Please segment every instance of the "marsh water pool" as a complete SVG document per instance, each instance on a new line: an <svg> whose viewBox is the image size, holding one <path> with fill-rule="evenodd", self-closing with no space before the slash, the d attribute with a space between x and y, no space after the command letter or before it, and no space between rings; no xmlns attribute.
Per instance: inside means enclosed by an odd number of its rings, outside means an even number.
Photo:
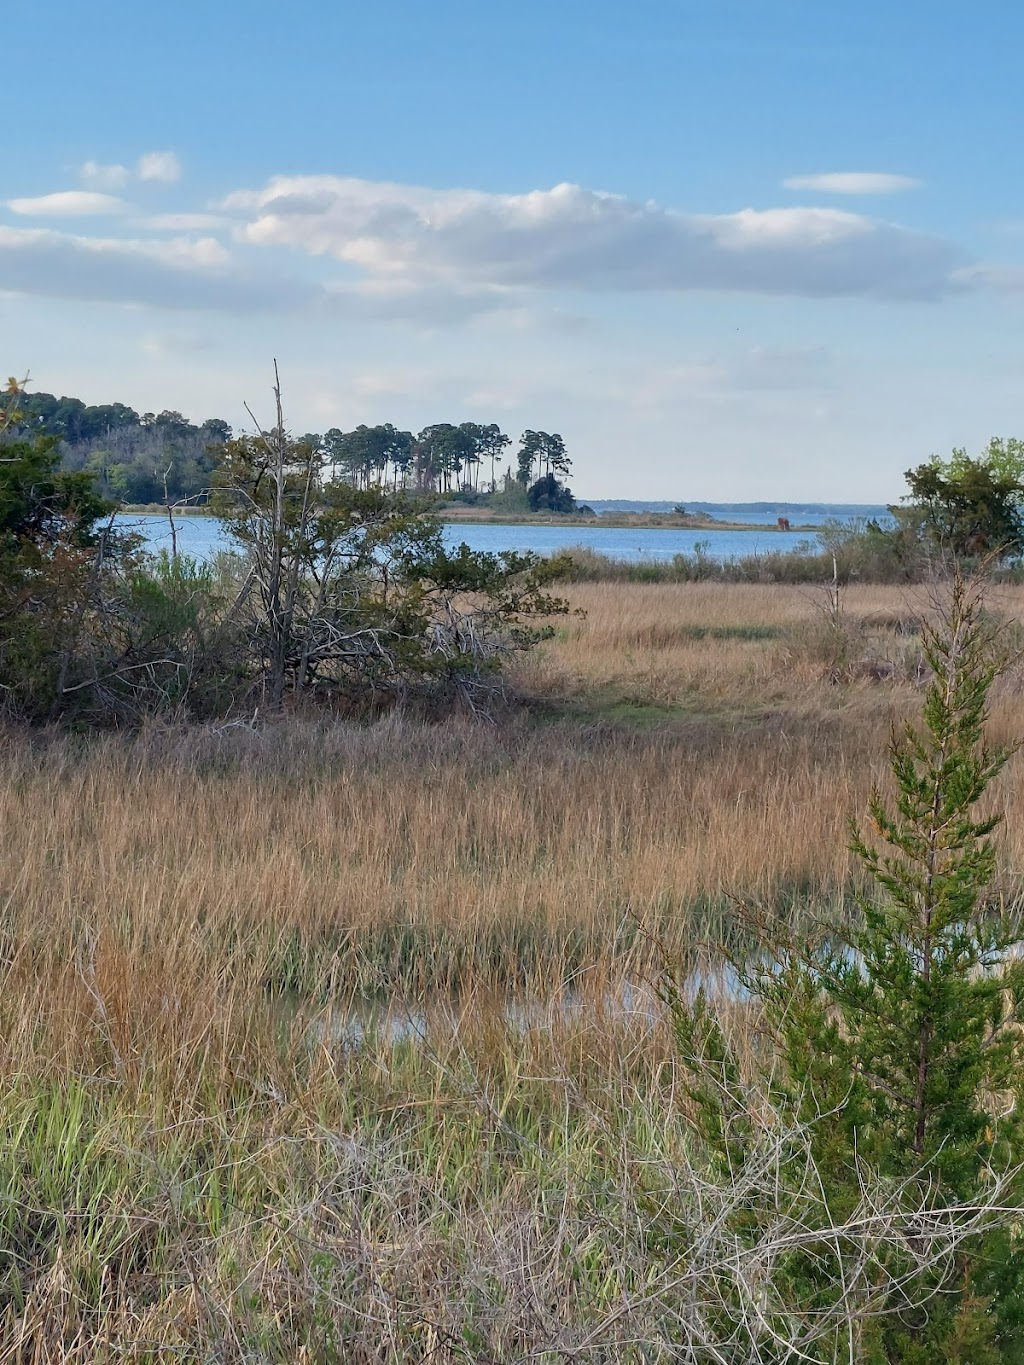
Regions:
<svg viewBox="0 0 1024 1365"><path fill-rule="evenodd" d="M435 994L413 1001L380 997L355 997L335 1005L313 1002L297 991L285 991L271 998L270 1009L280 1028L287 1031L296 1027L325 1044L342 1048L359 1048L374 1040L389 1045L399 1043L423 1043L434 1037L457 1037L463 1030L476 1028L481 1013L501 1021L506 1030L521 1034L536 1030L548 1031L589 1020L595 1024L607 1019L640 1028L650 1028L665 1009L652 985L626 980L615 988L602 991L596 997L568 987L548 997L506 991L486 997L463 998L456 992Z"/></svg>
<svg viewBox="0 0 1024 1365"><path fill-rule="evenodd" d="M701 545L708 556L720 562L750 555L790 550L815 538L808 532L782 532L754 525L748 530L690 530L675 528L633 528L571 525L565 526L514 524L444 524L445 539L451 548L465 542L474 551L533 551L546 556L574 546L583 546L608 557L631 562L668 561L678 554L694 554ZM223 524L214 517L191 515L177 518L176 525L179 551L204 560L231 546ZM147 545L155 551L171 547L171 534L167 519L159 514L127 513L118 518L121 524L144 534Z"/></svg>

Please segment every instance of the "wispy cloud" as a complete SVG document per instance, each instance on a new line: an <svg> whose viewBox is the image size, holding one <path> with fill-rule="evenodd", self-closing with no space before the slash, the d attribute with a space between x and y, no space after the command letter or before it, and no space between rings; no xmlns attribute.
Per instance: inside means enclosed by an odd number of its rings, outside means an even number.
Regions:
<svg viewBox="0 0 1024 1365"><path fill-rule="evenodd" d="M179 158L173 151L154 151L142 155L137 164L137 176L142 181L154 181L164 183L174 183L182 178L182 166Z"/></svg>
<svg viewBox="0 0 1024 1365"><path fill-rule="evenodd" d="M697 402L714 406L728 406L741 398L746 402L770 400L773 395L798 397L826 392L833 387L832 355L822 346L794 347L758 345L719 354L689 359L685 362L650 368L641 375L628 375L626 384L618 386L613 379L604 387L608 393L640 410L671 407L682 402Z"/></svg>
<svg viewBox="0 0 1024 1365"><path fill-rule="evenodd" d="M724 386L734 392L769 391L804 391L830 388L832 382L830 353L822 346L790 347L758 345L750 348L730 358L722 367Z"/></svg>
<svg viewBox="0 0 1024 1365"><path fill-rule="evenodd" d="M986 262L978 262L955 271L953 277L954 283L966 289L990 289L998 293L1017 295L1024 293L1024 267Z"/></svg>
<svg viewBox="0 0 1024 1365"><path fill-rule="evenodd" d="M213 343L209 338L188 334L162 334L146 336L140 341L139 346L144 353L153 357L185 357L213 349Z"/></svg>
<svg viewBox="0 0 1024 1365"><path fill-rule="evenodd" d="M891 299L936 298L947 292L949 272L965 262L964 253L942 239L853 213L827 208L744 209L731 214L695 214L568 184L517 195L448 190L325 176L274 178L262 189L233 192L222 207L247 218L235 231L249 245L297 248L311 255L328 256L361 269L367 278L413 286L454 286L479 289L684 290L736 291L816 297L852 295Z"/></svg>
<svg viewBox="0 0 1024 1365"><path fill-rule="evenodd" d="M784 188L795 190L807 190L844 195L883 195L918 188L924 183L918 179L903 175L874 172L833 172L829 173L793 176L782 181Z"/></svg>
<svg viewBox="0 0 1024 1365"><path fill-rule="evenodd" d="M103 164L91 160L84 163L79 169L79 177L84 185L91 189L106 191L123 188L130 178L131 172L126 166L119 164Z"/></svg>
<svg viewBox="0 0 1024 1365"><path fill-rule="evenodd" d="M80 166L78 175L83 185L92 190L108 191L122 189L132 180L170 184L175 183L182 178L182 166L179 158L173 151L152 151L141 155L133 167L118 163L103 163L90 159Z"/></svg>
<svg viewBox="0 0 1024 1365"><path fill-rule="evenodd" d="M24 216L51 217L73 217L118 215L124 213L128 207L122 199L106 193L82 190L68 190L35 197L15 198L7 201L7 207L16 214Z"/></svg>

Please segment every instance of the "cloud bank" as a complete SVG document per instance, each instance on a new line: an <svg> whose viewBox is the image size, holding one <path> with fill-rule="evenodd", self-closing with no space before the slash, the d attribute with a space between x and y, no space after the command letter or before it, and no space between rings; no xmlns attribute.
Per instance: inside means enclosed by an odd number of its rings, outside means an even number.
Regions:
<svg viewBox="0 0 1024 1365"><path fill-rule="evenodd" d="M261 189L236 191L221 206L242 218L235 236L250 246L295 248L313 256L328 256L362 271L370 279L420 286L455 285L465 288L659 291L737 291L810 297L858 296L885 299L935 299L950 291L950 272L967 263L958 248L936 237L850 212L823 208L744 209L728 215L688 213L570 184L516 195L435 189L330 176L276 177Z"/></svg>
<svg viewBox="0 0 1024 1365"><path fill-rule="evenodd" d="M19 217L111 218L102 234L0 227L0 289L164 307L238 310L316 308L326 317L433 325L456 324L489 312L510 321L564 308L564 294L655 293L738 293L795 298L930 301L971 290L1020 291L1020 271L974 260L952 242L884 219L833 207L744 208L732 213L698 214L567 183L515 195L447 189L321 175L272 178L262 188L236 190L217 204L145 215L107 190L83 189L7 201L8 210ZM166 179L181 172L173 153L148 153L132 175ZM112 186L125 167L87 163L82 176ZM298 265L290 274L288 252Z"/></svg>
<svg viewBox="0 0 1024 1365"><path fill-rule="evenodd" d="M213 238L174 238L157 241L84 237L41 228L12 228L0 226L0 290L69 299L150 305L169 309L218 309L237 311L297 305L309 301L309 291L289 279L243 274L232 264L227 248Z"/></svg>

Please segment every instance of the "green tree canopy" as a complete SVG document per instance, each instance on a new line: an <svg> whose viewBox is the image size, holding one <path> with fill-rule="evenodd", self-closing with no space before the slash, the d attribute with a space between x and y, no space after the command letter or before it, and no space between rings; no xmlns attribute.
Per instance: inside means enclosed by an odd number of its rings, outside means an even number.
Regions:
<svg viewBox="0 0 1024 1365"><path fill-rule="evenodd" d="M557 481L553 473L548 473L535 482L529 489L527 494L529 506L532 511L551 511L566 514L576 511L576 502L571 490Z"/></svg>
<svg viewBox="0 0 1024 1365"><path fill-rule="evenodd" d="M993 442L982 456L974 460L963 450L955 450L949 460L934 459L905 473L910 490L909 508L893 509L898 518L905 523L908 511L928 539L957 556L974 556L996 552L1019 553L1024 546L1024 521L1022 515L1024 496L1024 446L1018 441Z"/></svg>
<svg viewBox="0 0 1024 1365"><path fill-rule="evenodd" d="M17 557L39 554L62 541L79 548L87 548L95 543L95 523L110 506L95 492L94 479L87 473L69 473L60 469L60 455L56 440L46 437L34 437L28 440L14 440L0 444L0 552Z"/></svg>

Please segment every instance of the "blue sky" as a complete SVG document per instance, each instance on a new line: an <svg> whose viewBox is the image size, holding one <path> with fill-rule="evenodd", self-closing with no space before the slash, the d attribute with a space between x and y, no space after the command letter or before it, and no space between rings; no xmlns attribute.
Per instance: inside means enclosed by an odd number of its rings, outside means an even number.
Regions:
<svg viewBox="0 0 1024 1365"><path fill-rule="evenodd" d="M25 15L0 95L8 148L0 185L0 335L7 372L30 369L36 388L244 423L243 402L266 409L271 357L280 360L290 421L298 431L387 420L415 429L439 420L496 420L515 437L526 426L562 431L576 463L574 486L585 495L657 498L890 500L902 492L902 471L930 454L1020 431L1024 360L1024 206L1017 169L1022 122L1018 80L1024 11L1001 0L836 4L798 0L525 0L506 6L477 0L176 4L39 0Z"/></svg>

